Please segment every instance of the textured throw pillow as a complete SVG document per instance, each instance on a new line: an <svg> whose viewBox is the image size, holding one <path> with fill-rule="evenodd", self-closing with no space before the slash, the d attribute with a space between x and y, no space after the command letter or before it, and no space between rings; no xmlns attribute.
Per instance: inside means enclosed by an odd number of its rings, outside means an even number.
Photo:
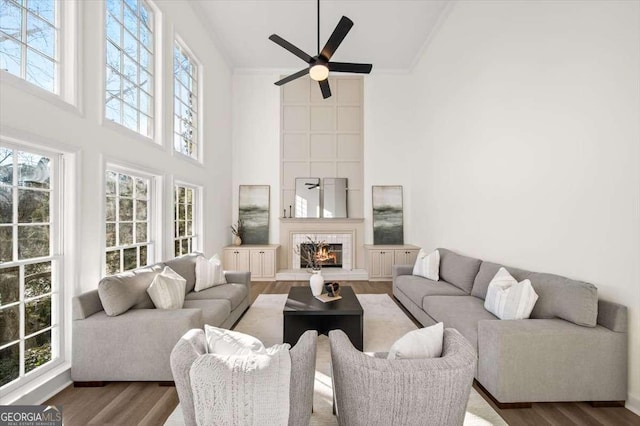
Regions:
<svg viewBox="0 0 640 426"><path fill-rule="evenodd" d="M537 294L533 288L529 279L526 279L520 282L513 278L505 268L501 267L488 286L487 294L484 305L485 309L503 320L528 319L538 298Z"/></svg>
<svg viewBox="0 0 640 426"><path fill-rule="evenodd" d="M186 280L169 267L165 267L162 272L155 277L146 291L149 295L153 303L157 309L181 309L184 303L185 296Z"/></svg>
<svg viewBox="0 0 640 426"><path fill-rule="evenodd" d="M208 353L213 353L221 355L248 355L254 353L266 355L267 351L263 343L258 339L252 336L242 333L221 328L205 325L205 335L208 349Z"/></svg>
<svg viewBox="0 0 640 426"><path fill-rule="evenodd" d="M440 251L436 250L431 253L427 255L425 251L421 249L416 260L413 270L413 275L421 276L434 281L439 281L439 273L440 257L439 252Z"/></svg>
<svg viewBox="0 0 640 426"><path fill-rule="evenodd" d="M226 280L223 269L222 262L219 255L216 254L209 259L199 256L196 260L195 273L196 271L196 279L194 291L197 292L218 285L226 284Z"/></svg>
<svg viewBox="0 0 640 426"><path fill-rule="evenodd" d="M442 322L441 322L432 326L412 331L406 334L395 342L392 346L388 355L388 359L403 359L436 358L442 355L444 327Z"/></svg>

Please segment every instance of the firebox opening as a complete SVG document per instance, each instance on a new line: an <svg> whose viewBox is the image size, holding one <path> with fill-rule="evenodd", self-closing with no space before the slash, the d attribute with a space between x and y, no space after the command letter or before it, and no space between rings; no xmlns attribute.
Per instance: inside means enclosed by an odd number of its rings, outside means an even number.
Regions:
<svg viewBox="0 0 640 426"><path fill-rule="evenodd" d="M321 252L316 254L316 259L319 260L324 268L329 267L342 268L342 244L336 243L338 244L329 244ZM304 253L308 253L312 244L306 243L302 243L300 245L301 257L300 255L301 268L307 268L308 264L305 259Z"/></svg>

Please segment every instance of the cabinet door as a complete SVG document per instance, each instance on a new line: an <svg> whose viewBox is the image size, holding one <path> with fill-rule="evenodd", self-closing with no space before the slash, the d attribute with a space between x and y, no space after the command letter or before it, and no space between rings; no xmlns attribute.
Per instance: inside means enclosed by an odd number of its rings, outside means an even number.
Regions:
<svg viewBox="0 0 640 426"><path fill-rule="evenodd" d="M377 250L369 250L368 256L369 260L368 267L369 265L368 272L369 276L373 278L377 278L381 277L382 252L383 251Z"/></svg>
<svg viewBox="0 0 640 426"><path fill-rule="evenodd" d="M250 270L252 279L255 278L260 278L263 276L262 257L262 250L250 250Z"/></svg>
<svg viewBox="0 0 640 426"><path fill-rule="evenodd" d="M276 272L275 269L276 258L275 254L275 250L263 250L262 257L262 276L266 278L270 278L275 277Z"/></svg>
<svg viewBox="0 0 640 426"><path fill-rule="evenodd" d="M419 250L413 249L409 250L407 250L407 252L405 260L405 264L410 265L414 265L416 261L417 257L419 253Z"/></svg>
<svg viewBox="0 0 640 426"><path fill-rule="evenodd" d="M250 257L249 250L243 249L236 249L236 266L237 266L236 270L244 272L250 272Z"/></svg>
<svg viewBox="0 0 640 426"><path fill-rule="evenodd" d="M405 250L394 250L394 264L398 265L402 265L406 264L407 255L407 251Z"/></svg>
<svg viewBox="0 0 640 426"><path fill-rule="evenodd" d="M237 262L236 249L225 249L223 253L223 269L230 271L238 271Z"/></svg>
<svg viewBox="0 0 640 426"><path fill-rule="evenodd" d="M392 267L394 263L394 252L389 250L390 251L383 251L381 262L381 277L392 277Z"/></svg>

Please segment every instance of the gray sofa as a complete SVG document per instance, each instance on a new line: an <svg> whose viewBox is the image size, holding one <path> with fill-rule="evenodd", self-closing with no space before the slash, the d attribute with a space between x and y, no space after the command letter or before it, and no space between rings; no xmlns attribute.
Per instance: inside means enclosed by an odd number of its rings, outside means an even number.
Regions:
<svg viewBox="0 0 640 426"><path fill-rule="evenodd" d="M440 249L440 282L412 275L413 265L395 265L393 272L393 294L424 327L442 321L445 327L457 329L478 351L478 366L475 377L501 406L525 406L533 402L583 401L619 403L627 398L627 307L598 299L596 287L591 284L551 274L532 272L510 267L505 267L518 282L528 278L539 296L529 320L500 320L483 307L489 283L502 265L460 255L446 249Z"/></svg>
<svg viewBox="0 0 640 426"><path fill-rule="evenodd" d="M251 281L249 272L224 272L228 283L195 293L195 261L198 254L190 254L161 263L103 278L98 285L98 289L73 297L72 350L73 359L71 373L73 382L136 381L173 381L169 358L174 346L187 331L196 328L203 328L204 324L229 328L238 320L250 304ZM155 276L162 270L167 265L187 280L184 308L177 310L156 310L146 291Z"/></svg>

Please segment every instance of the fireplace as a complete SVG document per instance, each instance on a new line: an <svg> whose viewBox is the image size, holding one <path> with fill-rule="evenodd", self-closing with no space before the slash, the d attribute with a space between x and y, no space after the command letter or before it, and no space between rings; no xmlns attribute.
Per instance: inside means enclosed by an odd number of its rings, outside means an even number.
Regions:
<svg viewBox="0 0 640 426"><path fill-rule="evenodd" d="M329 267L342 268L343 264L342 257L343 259L342 244L340 243L328 243L321 253L316 253L316 258L322 262L322 267L325 268ZM300 249L301 253L307 253L311 248L311 243L300 243ZM306 256L300 256L300 268L307 268L308 264L305 259Z"/></svg>

